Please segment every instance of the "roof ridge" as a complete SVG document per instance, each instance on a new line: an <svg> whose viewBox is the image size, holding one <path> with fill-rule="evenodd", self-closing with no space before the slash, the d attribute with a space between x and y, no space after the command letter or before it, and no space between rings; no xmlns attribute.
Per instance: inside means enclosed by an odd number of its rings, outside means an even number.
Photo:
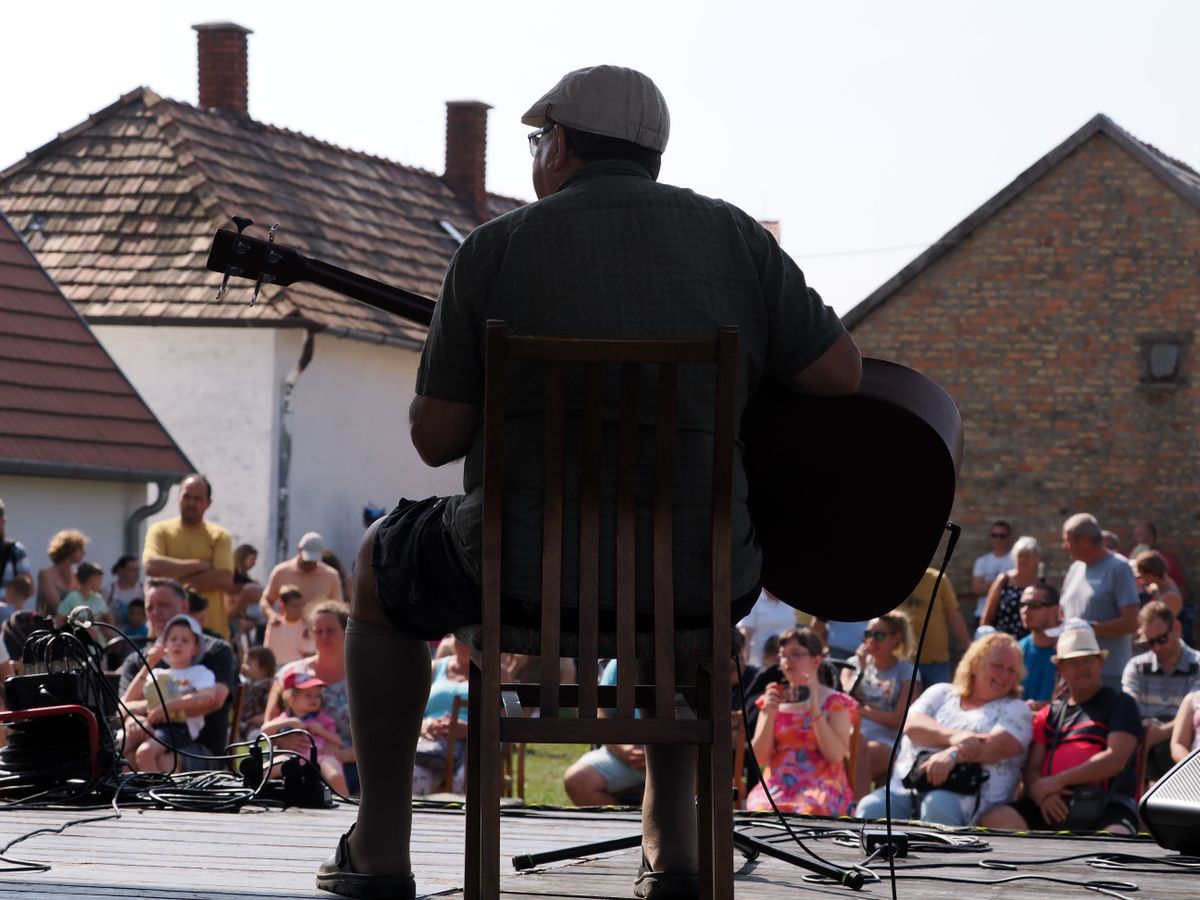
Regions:
<svg viewBox="0 0 1200 900"><path fill-rule="evenodd" d="M846 328L853 328L928 267L945 255L992 217L1098 133L1102 133L1146 167L1184 200L1200 209L1200 176L1184 164L1176 163L1165 154L1129 133L1104 113L1097 113L1083 125L1028 166L1007 184L960 220L936 241L841 317ZM1179 167L1198 180L1193 184L1173 167Z"/></svg>
<svg viewBox="0 0 1200 900"><path fill-rule="evenodd" d="M298 130L272 124L244 115L231 116L218 110L203 109L188 102L154 95L164 104L184 109L190 114L203 116L210 115L227 118L286 137L300 139L306 142L361 159L385 164L416 175L428 176L440 180L444 176L423 167L410 165L388 157L359 150L317 137ZM503 200L512 200L524 203L520 198L510 197L489 191L488 196Z"/></svg>

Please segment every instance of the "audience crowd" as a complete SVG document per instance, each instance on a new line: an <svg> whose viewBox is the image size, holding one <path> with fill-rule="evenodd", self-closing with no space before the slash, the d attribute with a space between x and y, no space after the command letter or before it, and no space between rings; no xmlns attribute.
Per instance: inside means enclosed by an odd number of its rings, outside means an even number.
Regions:
<svg viewBox="0 0 1200 900"><path fill-rule="evenodd" d="M875 819L885 816L1019 829L1137 830L1137 793L1200 747L1200 653L1191 647L1194 614L1178 564L1158 548L1154 524L1139 524L1129 556L1121 554L1120 538L1086 513L1068 517L1061 530L1066 572L1059 586L1047 582L1042 545L998 519L988 529L989 550L972 565L973 621L970 626L948 577L934 590L937 572L931 568L898 609L863 621L810 620L767 591L741 623L744 650L731 687L731 709L746 713L746 808ZM248 544L233 548L227 531L206 519L213 491L206 477L194 474L181 484L178 516L150 527L141 556L123 555L110 566L87 559L88 536L73 528L55 533L38 568L24 545L5 536L5 507L0 508L0 677L12 674L24 635L48 618L61 623L76 607L88 606L95 622L118 627L143 655L95 623L90 631L106 648L129 714L122 721L127 759L140 770L202 770L229 742L276 734L277 747L315 756L325 779L342 794L358 790L345 680L344 643L351 579L316 531L303 535L293 556L275 566L261 584L254 576L258 552ZM469 648L449 636L437 646L413 783L414 795L463 790ZM576 805L639 803L645 775L644 751L636 745L598 745L564 772L563 789ZM510 678L520 678L524 660L505 657ZM604 683L613 681L616 661L601 660ZM916 639L929 615L929 625L918 660ZM564 678L570 678L575 663L563 659ZM900 748L890 775L887 771L895 742Z"/></svg>

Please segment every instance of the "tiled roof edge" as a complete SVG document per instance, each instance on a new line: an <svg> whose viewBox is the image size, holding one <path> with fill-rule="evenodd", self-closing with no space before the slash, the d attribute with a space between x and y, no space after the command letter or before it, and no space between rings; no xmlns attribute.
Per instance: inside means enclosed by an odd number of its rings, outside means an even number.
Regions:
<svg viewBox="0 0 1200 900"><path fill-rule="evenodd" d="M113 370L128 387L129 391L145 409L170 443L171 447L194 472L194 466L162 422L158 418L148 404L92 330L87 320L80 312L75 304L66 299L59 284L47 270L38 256L25 244L25 248L39 269L53 287L57 294L66 301L66 305L83 327L92 337L97 347L111 363ZM24 244L24 239L4 212L0 209L0 217L18 239Z"/></svg>
<svg viewBox="0 0 1200 900"><path fill-rule="evenodd" d="M165 470L149 470L20 460L0 459L0 474L39 477L53 477L125 482L143 483L152 481L157 482L178 483L190 473L191 469L181 471Z"/></svg>
<svg viewBox="0 0 1200 900"><path fill-rule="evenodd" d="M142 101L149 107L162 99L148 87L140 86L120 96L117 101L89 116L82 122L63 132L44 144L28 153L22 158L6 169L0 171L0 179L4 179L21 171L55 149L61 144L77 136L104 119L135 102Z"/></svg>

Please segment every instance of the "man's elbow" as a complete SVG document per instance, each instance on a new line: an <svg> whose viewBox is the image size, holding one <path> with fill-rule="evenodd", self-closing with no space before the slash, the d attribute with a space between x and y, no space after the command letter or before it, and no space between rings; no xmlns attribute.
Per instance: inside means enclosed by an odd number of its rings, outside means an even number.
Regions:
<svg viewBox="0 0 1200 900"><path fill-rule="evenodd" d="M819 396L839 396L853 394L860 386L862 375L862 359L858 347L848 332L844 332L839 339L816 360L793 377L794 388L802 393Z"/></svg>

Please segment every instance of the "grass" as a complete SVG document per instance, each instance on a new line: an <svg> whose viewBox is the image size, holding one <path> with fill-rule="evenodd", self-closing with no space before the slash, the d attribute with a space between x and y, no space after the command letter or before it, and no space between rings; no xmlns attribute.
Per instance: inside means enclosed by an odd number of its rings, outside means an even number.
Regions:
<svg viewBox="0 0 1200 900"><path fill-rule="evenodd" d="M571 805L563 786L563 776L567 768L586 751L590 749L590 745L548 744L529 744L526 751L526 785L525 802L530 805L539 804L564 806Z"/></svg>

